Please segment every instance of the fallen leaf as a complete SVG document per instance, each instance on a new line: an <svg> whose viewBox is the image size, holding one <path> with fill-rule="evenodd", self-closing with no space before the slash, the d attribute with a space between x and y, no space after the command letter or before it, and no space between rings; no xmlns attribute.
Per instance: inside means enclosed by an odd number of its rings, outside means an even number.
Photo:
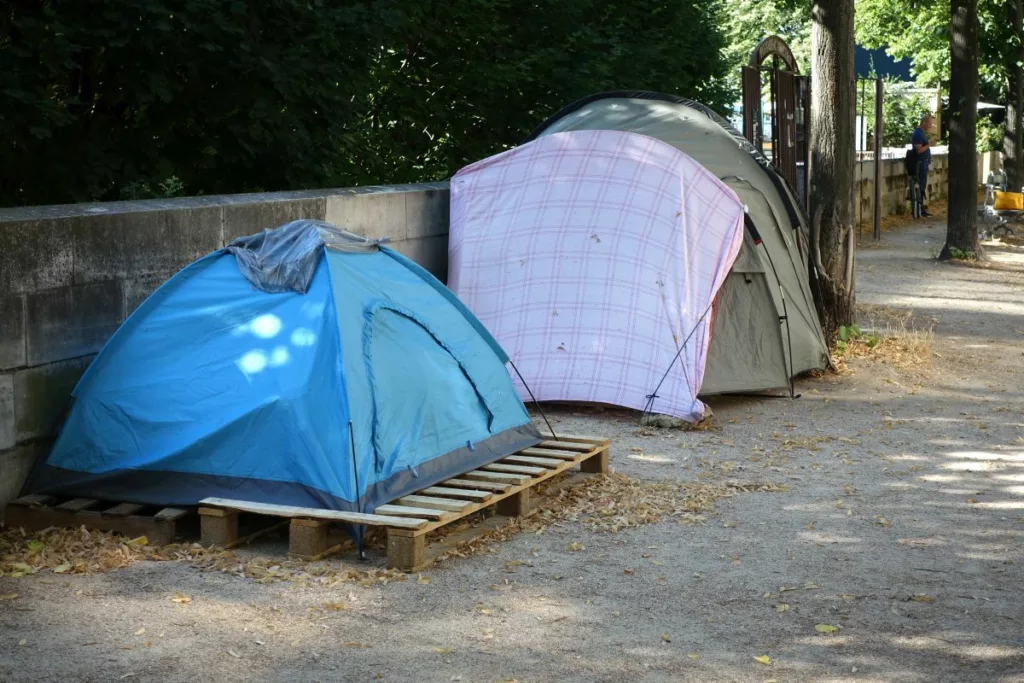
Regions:
<svg viewBox="0 0 1024 683"><path fill-rule="evenodd" d="M753 656L753 660L763 665L770 665L772 662L771 658L767 655L763 655L759 656Z"/></svg>
<svg viewBox="0 0 1024 683"><path fill-rule="evenodd" d="M827 624L816 624L815 629L818 633L827 634L832 634L837 632L840 630L838 627Z"/></svg>
<svg viewBox="0 0 1024 683"><path fill-rule="evenodd" d="M671 638L666 634L662 633L664 634L661 634L661 638L664 642L669 643L671 642Z"/></svg>
<svg viewBox="0 0 1024 683"><path fill-rule="evenodd" d="M9 593L0 595L0 601L17 599L20 595L17 593Z"/></svg>
<svg viewBox="0 0 1024 683"><path fill-rule="evenodd" d="M32 540L27 543L27 547L30 552L37 552L41 550L45 547L45 543L37 540Z"/></svg>
<svg viewBox="0 0 1024 683"><path fill-rule="evenodd" d="M334 602L330 603L325 603L324 608L331 610L337 611L341 611L347 609L346 603L342 602Z"/></svg>
<svg viewBox="0 0 1024 683"><path fill-rule="evenodd" d="M134 539L127 541L128 544L138 546L143 546L148 545L148 538L145 536L141 536Z"/></svg>
<svg viewBox="0 0 1024 683"><path fill-rule="evenodd" d="M913 594L909 599L916 602L931 603L936 602L936 598L932 596L925 594Z"/></svg>
<svg viewBox="0 0 1024 683"><path fill-rule="evenodd" d="M433 650L438 653L443 654L451 653L455 651L454 648L448 647L434 647Z"/></svg>
<svg viewBox="0 0 1024 683"><path fill-rule="evenodd" d="M568 550L573 552L577 552L585 549L585 546L581 543L577 542L573 542L568 545Z"/></svg>
<svg viewBox="0 0 1024 683"><path fill-rule="evenodd" d="M18 643L19 646L24 646L27 644L27 640L25 639L21 639Z"/></svg>
<svg viewBox="0 0 1024 683"><path fill-rule="evenodd" d="M885 527L891 527L891 522L883 516L879 515L875 517L876 524Z"/></svg>
<svg viewBox="0 0 1024 683"><path fill-rule="evenodd" d="M777 613L781 613L789 611L790 605L786 603L779 603L774 608Z"/></svg>
<svg viewBox="0 0 1024 683"><path fill-rule="evenodd" d="M191 602L192 598L179 592L174 595L169 597L169 600L177 604L187 604Z"/></svg>
<svg viewBox="0 0 1024 683"><path fill-rule="evenodd" d="M144 627L139 629L133 634L136 636L140 636L146 633L146 629Z"/></svg>
<svg viewBox="0 0 1024 683"><path fill-rule="evenodd" d="M231 650L227 650L227 654L235 658L240 658L241 656L233 651Z"/></svg>
<svg viewBox="0 0 1024 683"><path fill-rule="evenodd" d="M138 674L132 673L128 673L121 675L118 680L123 680L132 677L134 677Z"/></svg>
<svg viewBox="0 0 1024 683"><path fill-rule="evenodd" d="M633 575L635 574L635 570L631 569L625 569L624 568L623 573L627 575Z"/></svg>
<svg viewBox="0 0 1024 683"><path fill-rule="evenodd" d="M68 563L63 563L53 568L52 573L58 574L65 573L72 569L72 565Z"/></svg>
<svg viewBox="0 0 1024 683"><path fill-rule="evenodd" d="M417 579L417 583L423 585L429 584L431 580L430 578L422 575L419 575Z"/></svg>
<svg viewBox="0 0 1024 683"><path fill-rule="evenodd" d="M687 655L690 659L695 661L700 659L700 654L697 652L692 652L687 654Z"/></svg>

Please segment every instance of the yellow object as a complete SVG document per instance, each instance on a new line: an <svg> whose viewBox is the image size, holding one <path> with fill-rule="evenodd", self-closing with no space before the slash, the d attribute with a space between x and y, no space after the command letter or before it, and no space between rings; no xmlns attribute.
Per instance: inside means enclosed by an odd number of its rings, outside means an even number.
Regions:
<svg viewBox="0 0 1024 683"><path fill-rule="evenodd" d="M1024 211L1024 194L1013 192L995 191L994 210L1011 210Z"/></svg>

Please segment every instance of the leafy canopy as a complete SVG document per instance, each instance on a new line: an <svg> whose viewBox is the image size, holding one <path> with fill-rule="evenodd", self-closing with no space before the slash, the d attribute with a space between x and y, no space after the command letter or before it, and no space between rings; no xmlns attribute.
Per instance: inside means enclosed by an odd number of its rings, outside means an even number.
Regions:
<svg viewBox="0 0 1024 683"><path fill-rule="evenodd" d="M635 88L659 90L694 98L722 111L730 101L721 0L670 2L661 0L96 0L11 0L0 7L0 198L0 205L74 202L154 195L219 193L429 180L451 176L460 166L519 143L546 116L572 100L600 90Z"/></svg>

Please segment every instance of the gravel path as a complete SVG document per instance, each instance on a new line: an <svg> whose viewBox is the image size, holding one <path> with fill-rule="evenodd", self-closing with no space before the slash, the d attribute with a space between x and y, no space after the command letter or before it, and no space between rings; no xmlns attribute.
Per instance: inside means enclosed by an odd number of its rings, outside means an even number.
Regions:
<svg viewBox="0 0 1024 683"><path fill-rule="evenodd" d="M773 481L789 486L786 492L741 494L722 502L703 525L663 522L615 534L591 532L575 522L493 545L493 553L444 562L417 580L367 587L348 583L330 588L261 583L173 563L142 562L110 574L77 576L41 574L18 579L0 578L0 595L18 593L17 599L0 600L0 680L25 682L362 681L575 681L584 682L751 681L856 683L959 681L1024 683L1024 616L1022 539L1024 526L1024 258L1009 248L996 254L999 264L1019 272L940 265L930 259L941 244L941 224L887 233L882 247L861 249L858 258L859 303L914 310L916 325L935 325L931 365L908 370L872 360L853 360L848 374L799 382L800 400L712 399L717 428L703 433L640 429L631 413L558 410L558 429L611 436L615 470L644 479ZM167 599L180 592L193 599L186 605ZM817 624L838 627L837 634L819 634Z"/></svg>

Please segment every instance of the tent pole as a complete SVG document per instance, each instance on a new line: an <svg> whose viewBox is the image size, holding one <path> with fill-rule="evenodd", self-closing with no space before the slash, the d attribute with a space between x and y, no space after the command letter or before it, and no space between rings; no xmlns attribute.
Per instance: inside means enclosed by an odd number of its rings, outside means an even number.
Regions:
<svg viewBox="0 0 1024 683"><path fill-rule="evenodd" d="M712 309L714 304L713 298L712 301L692 329L686 338L680 346L676 354L657 385L650 395L647 396L648 400L647 404L641 416L641 424L643 424L647 414L653 414L653 408L654 402L657 397L657 392L665 381L686 345L700 326L704 319Z"/></svg>
<svg viewBox="0 0 1024 683"><path fill-rule="evenodd" d="M750 233L755 245L760 245L763 249L778 285L783 308L780 322L786 322L786 339L788 347L788 366L787 370L790 392L790 398L794 399L800 397L795 392L795 382L793 376L792 343L790 324L784 289L769 251L760 236L748 213L744 213L744 225ZM784 350L784 365L786 361L786 354Z"/></svg>
<svg viewBox="0 0 1024 683"><path fill-rule="evenodd" d="M769 252L766 245L761 243L779 287L780 298L782 303L783 309L782 321L784 321L786 326L786 334L788 350L788 366L787 373L789 381L790 396L793 400L801 396L795 392L795 380L793 374L793 356L791 330L784 290Z"/></svg>
<svg viewBox="0 0 1024 683"><path fill-rule="evenodd" d="M547 426L552 436L552 439L557 440L558 438L550 422L540 406L540 405L529 386L514 363L510 358L509 363L515 371L520 380L530 396L534 404Z"/></svg>
<svg viewBox="0 0 1024 683"><path fill-rule="evenodd" d="M354 480L357 498L357 506L359 512L364 512L363 508L359 482L355 444L353 422L349 419L350 443L352 456ZM357 536L358 540L357 542L359 557L362 561L366 559L364 547L364 537L365 529L360 527Z"/></svg>

